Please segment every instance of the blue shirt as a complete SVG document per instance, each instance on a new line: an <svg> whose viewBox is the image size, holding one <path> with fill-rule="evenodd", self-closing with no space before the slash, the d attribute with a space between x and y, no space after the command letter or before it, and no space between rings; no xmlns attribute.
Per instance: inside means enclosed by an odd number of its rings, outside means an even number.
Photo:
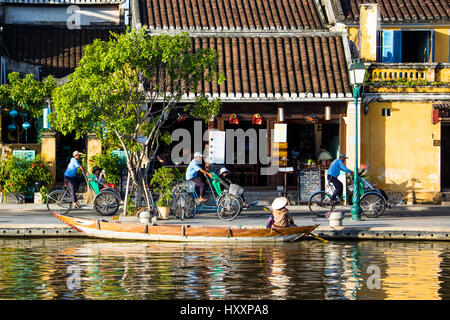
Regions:
<svg viewBox="0 0 450 320"><path fill-rule="evenodd" d="M193 178L196 178L197 176L198 171L202 168L201 167L194 158L190 163L187 168L186 173L186 180L189 180Z"/></svg>
<svg viewBox="0 0 450 320"><path fill-rule="evenodd" d="M351 173L351 172L344 164L341 159L337 159L333 161L328 170L328 174L336 178L340 175L340 172L341 170L347 172L347 173Z"/></svg>
<svg viewBox="0 0 450 320"><path fill-rule="evenodd" d="M80 167L81 166L77 159L73 158L71 158L70 162L64 174L64 176L70 177L74 177L76 176L78 167Z"/></svg>

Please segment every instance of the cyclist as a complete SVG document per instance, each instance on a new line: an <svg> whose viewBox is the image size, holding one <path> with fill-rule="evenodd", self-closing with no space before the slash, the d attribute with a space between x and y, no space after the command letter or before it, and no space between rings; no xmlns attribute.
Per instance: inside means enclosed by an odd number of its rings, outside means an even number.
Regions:
<svg viewBox="0 0 450 320"><path fill-rule="evenodd" d="M348 173L352 174L352 171L347 168L344 163L345 159L347 159L346 155L342 153L339 156L339 158L334 160L330 166L328 170L328 173L327 178L333 185L335 189L333 194L330 199L331 201L336 202L336 197L339 196L339 199L342 199L343 191L343 184L338 179L341 170Z"/></svg>
<svg viewBox="0 0 450 320"><path fill-rule="evenodd" d="M190 180L194 182L197 190L198 187L199 193L199 199L202 203L203 202L207 201L209 199L204 198L205 186L203 182L198 178L198 172L200 172L206 175L211 178L212 178L212 173L205 171L200 165L203 155L199 152L195 152L194 157L194 158L190 163L187 168L186 173L186 180Z"/></svg>
<svg viewBox="0 0 450 320"><path fill-rule="evenodd" d="M68 184L71 194L73 206L77 208L81 208L77 201L76 193L80 185L80 180L78 176L77 177L77 173L78 167L82 171L87 175L89 175L88 171L83 168L80 163L80 159L83 154L78 151L73 151L73 157L70 161L68 166L64 174L64 181Z"/></svg>

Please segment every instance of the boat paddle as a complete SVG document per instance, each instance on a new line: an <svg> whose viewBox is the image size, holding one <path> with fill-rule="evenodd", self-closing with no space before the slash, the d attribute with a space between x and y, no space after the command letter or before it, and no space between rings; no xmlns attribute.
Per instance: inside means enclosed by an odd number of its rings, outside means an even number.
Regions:
<svg viewBox="0 0 450 320"><path fill-rule="evenodd" d="M308 234L310 235L314 238L323 242L326 243L329 241L327 240L322 238L311 233ZM272 213L268 208L264 207L264 210L270 213Z"/></svg>

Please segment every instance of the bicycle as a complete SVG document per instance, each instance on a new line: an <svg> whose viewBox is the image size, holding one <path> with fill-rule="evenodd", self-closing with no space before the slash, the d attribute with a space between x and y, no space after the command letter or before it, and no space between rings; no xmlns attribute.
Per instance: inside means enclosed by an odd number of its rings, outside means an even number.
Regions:
<svg viewBox="0 0 450 320"><path fill-rule="evenodd" d="M368 217L373 217L373 218L381 216L384 212L386 207L386 200L380 192L361 176L360 177L360 204L363 214ZM337 202L330 199L335 190L334 185L329 181L324 191L317 191L310 196L308 203L309 210L318 217L324 217L325 213L333 211L335 206L344 200L337 197ZM349 190L353 192L353 185L349 186Z"/></svg>
<svg viewBox="0 0 450 320"><path fill-rule="evenodd" d="M93 203L96 211L103 216L111 216L116 214L120 205L120 200L114 189L107 187L100 189L94 175L90 174L88 177L83 173L88 189L94 199ZM68 213L72 208L72 203L71 192L66 181L62 190L55 190L49 193L47 197L46 204L48 210L63 215Z"/></svg>
<svg viewBox="0 0 450 320"><path fill-rule="evenodd" d="M197 205L194 197L192 192L195 192L195 184L191 181L183 181L185 180L179 182L173 187L172 192L172 197L168 205L171 207L170 213L182 221L183 221L185 217L190 218L194 216L197 210Z"/></svg>
<svg viewBox="0 0 450 320"><path fill-rule="evenodd" d="M181 219L194 217L198 211L209 211L216 210L219 218L228 221L234 220L239 215L242 210L243 204L243 200L241 196L244 190L243 188L237 185L233 184L228 187L213 171L211 179L207 177L207 184L214 198L214 205L208 205L199 201L199 196L195 190L195 183L191 181L183 181L178 183L174 188L172 200L173 205L172 210L175 216ZM221 185L226 186L223 191Z"/></svg>

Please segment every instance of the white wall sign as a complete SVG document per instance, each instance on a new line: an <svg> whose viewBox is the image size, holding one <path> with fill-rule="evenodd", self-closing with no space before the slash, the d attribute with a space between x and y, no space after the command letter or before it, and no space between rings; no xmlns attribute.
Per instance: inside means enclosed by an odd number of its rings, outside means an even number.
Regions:
<svg viewBox="0 0 450 320"><path fill-rule="evenodd" d="M274 142L276 143L280 143L287 142L287 124L274 124Z"/></svg>
<svg viewBox="0 0 450 320"><path fill-rule="evenodd" d="M209 132L209 163L214 164L224 164L225 162L225 131L224 131L213 130Z"/></svg>

